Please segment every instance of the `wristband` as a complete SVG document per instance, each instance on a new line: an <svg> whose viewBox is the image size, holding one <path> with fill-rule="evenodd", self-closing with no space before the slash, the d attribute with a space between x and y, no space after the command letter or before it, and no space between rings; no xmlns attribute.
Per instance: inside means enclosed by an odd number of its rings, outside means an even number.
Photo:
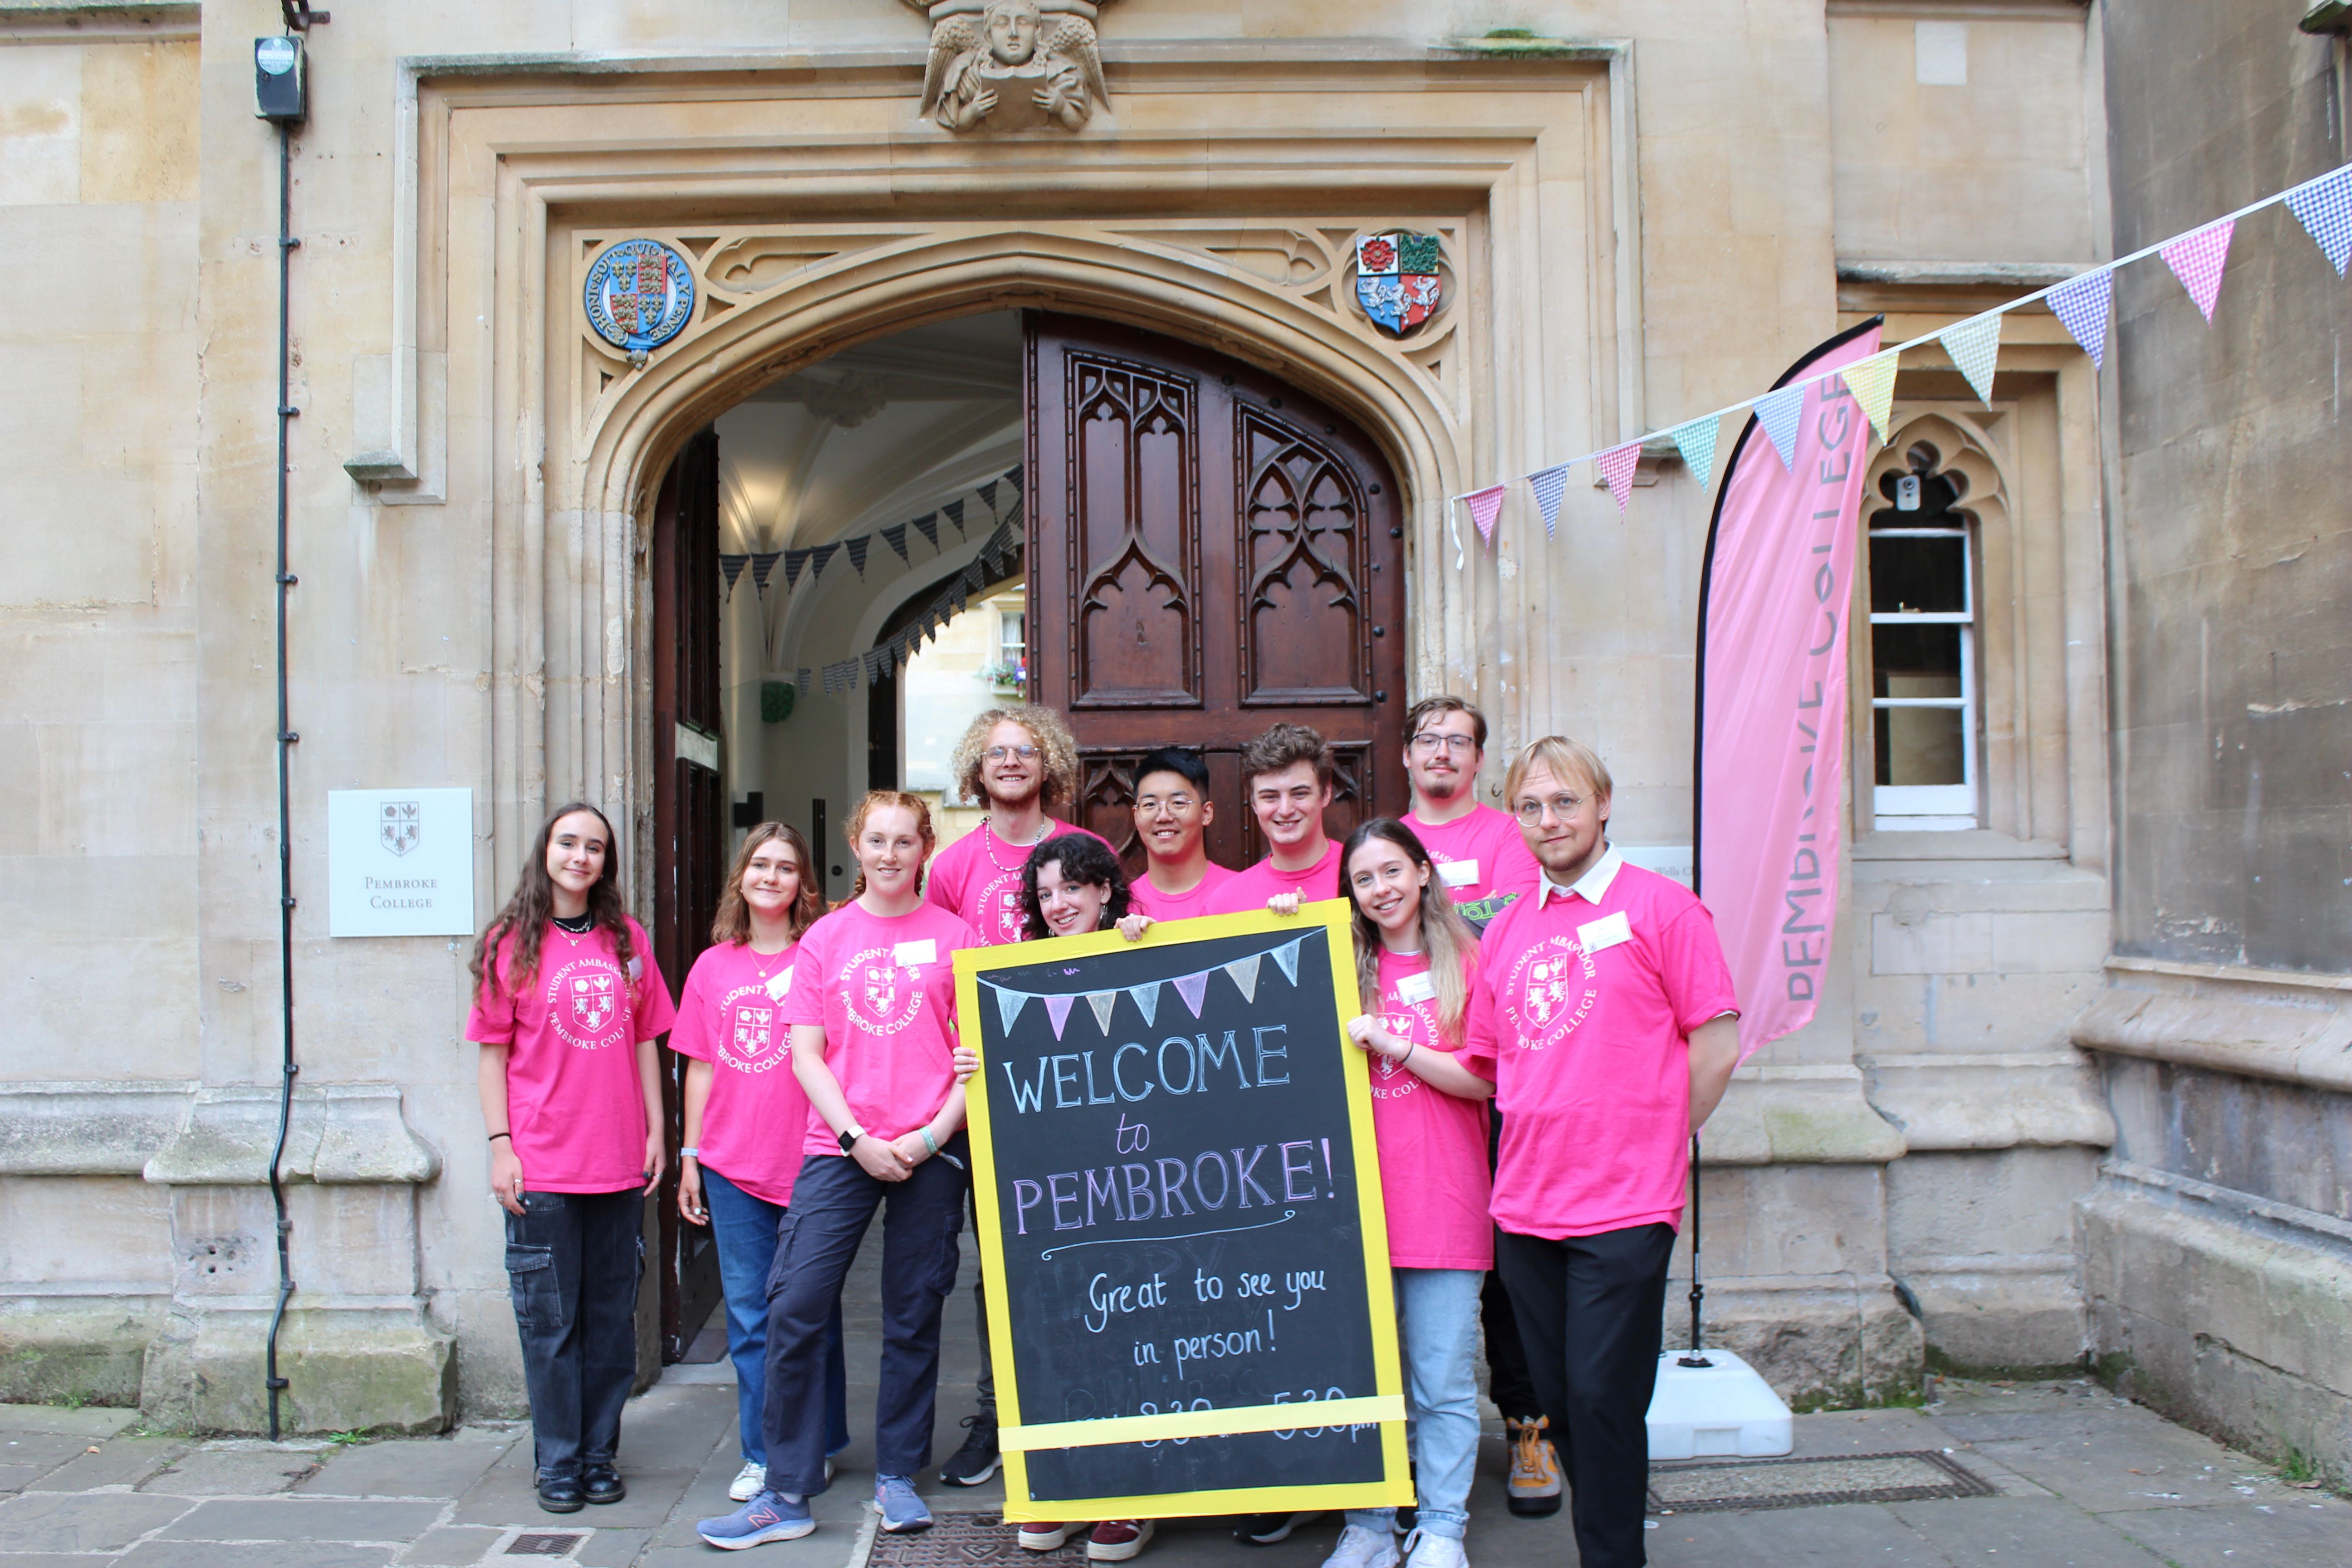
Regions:
<svg viewBox="0 0 2352 1568"><path fill-rule="evenodd" d="M940 1152L940 1147L929 1127L925 1126L920 1131L919 1134L928 1152L932 1155L937 1155Z"/></svg>
<svg viewBox="0 0 2352 1568"><path fill-rule="evenodd" d="M505 1131L490 1133L485 1142L493 1142L501 1138L505 1138L511 1142L511 1133Z"/></svg>
<svg viewBox="0 0 2352 1568"><path fill-rule="evenodd" d="M1396 1059L1400 1068L1403 1067L1418 1046L1418 1041L1409 1042L1407 1052Z"/></svg>
<svg viewBox="0 0 2352 1568"><path fill-rule="evenodd" d="M682 1158L698 1158L699 1152L698 1147L691 1146L682 1146L677 1152Z"/></svg>

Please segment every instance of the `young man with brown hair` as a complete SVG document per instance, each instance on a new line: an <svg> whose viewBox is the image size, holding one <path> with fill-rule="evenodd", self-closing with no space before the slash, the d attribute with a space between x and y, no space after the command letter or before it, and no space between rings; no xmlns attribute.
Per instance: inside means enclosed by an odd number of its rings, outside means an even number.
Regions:
<svg viewBox="0 0 2352 1568"><path fill-rule="evenodd" d="M938 853L931 864L925 893L928 901L959 914L991 945L1024 940L1020 885L1022 869L1030 850L1058 831L1087 832L1049 814L1075 800L1077 787L1076 743L1059 712L1043 705L1019 704L987 710L975 717L953 752L950 767L962 799L984 802L988 809L981 826Z"/></svg>
<svg viewBox="0 0 2352 1568"><path fill-rule="evenodd" d="M1224 882L1211 897L1207 913L1232 913L1266 908L1273 900L1284 899L1294 911L1298 903L1339 898L1340 846L1325 832L1324 815L1333 797L1334 759L1329 746L1317 730L1277 722L1242 751L1241 768L1246 797L1269 848L1265 858Z"/></svg>
<svg viewBox="0 0 2352 1568"><path fill-rule="evenodd" d="M1476 780L1482 768L1488 725L1481 710L1457 696L1441 695L1423 700L1407 712L1404 760L1413 804L1402 819L1427 848L1459 911L1478 930L1515 900L1537 888L1539 869L1510 816L1475 799Z"/></svg>

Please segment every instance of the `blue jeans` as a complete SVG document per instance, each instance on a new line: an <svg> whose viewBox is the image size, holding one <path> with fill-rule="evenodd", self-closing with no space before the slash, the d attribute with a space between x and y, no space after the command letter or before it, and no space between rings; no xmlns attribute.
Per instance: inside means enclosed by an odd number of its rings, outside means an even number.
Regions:
<svg viewBox="0 0 2352 1568"><path fill-rule="evenodd" d="M580 1478L583 1466L611 1464L616 1453L622 1415L637 1368L635 1308L644 1268L644 1190L635 1188L600 1194L525 1191L523 1215L505 1215L506 1255L531 1418L537 1479Z"/></svg>
<svg viewBox="0 0 2352 1568"><path fill-rule="evenodd" d="M1467 1528L1466 1500L1472 1483L1480 1430L1475 1370L1483 1270L1394 1268L1392 1276L1413 1429L1412 1448L1417 1469L1418 1528L1433 1536L1462 1540ZM1349 1510L1347 1522L1384 1532L1393 1529L1393 1509Z"/></svg>
<svg viewBox="0 0 2352 1568"><path fill-rule="evenodd" d="M806 1155L780 1232L769 1300L763 1443L771 1489L802 1496L823 1489L823 1432L815 1405L825 1324L838 1310L843 1280L877 1208L886 1209L880 1275L882 1347L876 1431L877 1468L879 1474L911 1477L929 1463L936 1402L942 1309L958 1270L970 1152L960 1131L941 1154L925 1161L899 1183L877 1182L846 1155Z"/></svg>
<svg viewBox="0 0 2352 1568"><path fill-rule="evenodd" d="M786 1209L752 1195L706 1164L701 1171L705 1200L717 1248L728 1323L728 1349L738 1380L740 1442L744 1461L765 1466L762 1429L768 1308L767 1284ZM837 1300L827 1328L825 1373L826 1454L837 1454L849 1444L845 1407L845 1367L841 1311Z"/></svg>

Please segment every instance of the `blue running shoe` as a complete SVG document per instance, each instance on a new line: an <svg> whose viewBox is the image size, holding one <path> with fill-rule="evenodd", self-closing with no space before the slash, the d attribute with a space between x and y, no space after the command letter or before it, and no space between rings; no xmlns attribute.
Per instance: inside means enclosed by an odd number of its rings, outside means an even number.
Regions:
<svg viewBox="0 0 2352 1568"><path fill-rule="evenodd" d="M725 1550L740 1550L770 1542L797 1539L812 1533L816 1529L806 1500L774 1490L762 1490L732 1514L698 1521L697 1533L708 1545Z"/></svg>
<svg viewBox="0 0 2352 1568"><path fill-rule="evenodd" d="M875 1500L881 1520L880 1528L886 1532L901 1533L919 1531L931 1527L934 1522L931 1513L918 1495L912 1479L908 1477L883 1475L877 1479Z"/></svg>

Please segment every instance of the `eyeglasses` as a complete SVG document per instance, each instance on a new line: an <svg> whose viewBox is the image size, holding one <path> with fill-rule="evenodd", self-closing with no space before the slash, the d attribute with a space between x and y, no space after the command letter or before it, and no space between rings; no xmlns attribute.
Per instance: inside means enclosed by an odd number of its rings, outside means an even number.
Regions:
<svg viewBox="0 0 2352 1568"><path fill-rule="evenodd" d="M1514 814L1520 825L1532 826L1538 822L1548 808L1558 820L1564 822L1572 818L1585 803L1582 797L1570 794L1562 793L1543 800L1523 798L1515 804Z"/></svg>
<svg viewBox="0 0 2352 1568"><path fill-rule="evenodd" d="M1135 810L1149 815L1163 809L1180 813L1189 809L1196 804L1192 796L1181 793L1165 795L1146 795L1139 797L1135 803Z"/></svg>
<svg viewBox="0 0 2352 1568"><path fill-rule="evenodd" d="M984 754L986 760L993 763L1014 759L1026 762L1034 760L1039 754L1039 749L1034 745L1022 744L1012 746L998 745L990 747Z"/></svg>
<svg viewBox="0 0 2352 1568"><path fill-rule="evenodd" d="M1414 752L1423 754L1433 754L1441 749L1465 753L1477 750L1477 743L1474 736L1455 733L1446 734L1423 731L1411 738L1410 745Z"/></svg>

